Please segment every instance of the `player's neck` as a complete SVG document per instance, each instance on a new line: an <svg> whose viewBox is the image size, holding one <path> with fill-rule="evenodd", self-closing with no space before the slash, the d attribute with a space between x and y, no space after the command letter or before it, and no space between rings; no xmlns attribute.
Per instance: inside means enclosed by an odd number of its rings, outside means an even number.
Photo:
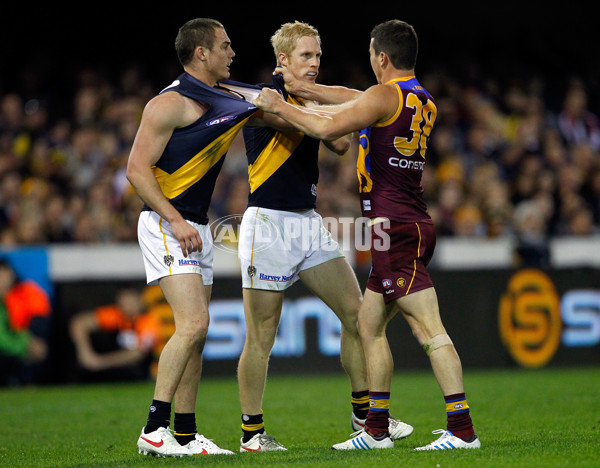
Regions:
<svg viewBox="0 0 600 468"><path fill-rule="evenodd" d="M211 87L215 87L219 82L211 75L213 74L208 73L204 70L192 67L184 67L184 71L199 81Z"/></svg>
<svg viewBox="0 0 600 468"><path fill-rule="evenodd" d="M382 83L386 83L393 80L412 77L416 75L414 69L406 70L400 70L391 68L386 70L382 75Z"/></svg>

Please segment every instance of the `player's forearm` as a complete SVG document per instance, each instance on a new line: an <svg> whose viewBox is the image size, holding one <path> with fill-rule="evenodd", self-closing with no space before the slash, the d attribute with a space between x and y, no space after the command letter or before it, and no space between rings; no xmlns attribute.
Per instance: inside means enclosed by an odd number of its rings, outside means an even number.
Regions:
<svg viewBox="0 0 600 468"><path fill-rule="evenodd" d="M289 122L300 131L313 138L317 139L330 141L338 138L344 136L344 133L334 133L332 116L314 109L309 109L289 104L281 100L274 105L274 113L285 120Z"/></svg>
<svg viewBox="0 0 600 468"><path fill-rule="evenodd" d="M299 96L324 104L341 104L358 98L362 92L357 90L352 89L341 86L330 86L309 82L300 82L301 88L298 93Z"/></svg>

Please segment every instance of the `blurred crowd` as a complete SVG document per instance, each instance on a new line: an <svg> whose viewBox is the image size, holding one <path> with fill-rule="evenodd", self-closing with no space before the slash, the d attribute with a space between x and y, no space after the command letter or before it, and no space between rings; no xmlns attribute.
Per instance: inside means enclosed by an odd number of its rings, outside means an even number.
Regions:
<svg viewBox="0 0 600 468"><path fill-rule="evenodd" d="M537 78L508 85L484 78L466 83L440 72L417 77L437 100L438 118L430 141L423 184L432 217L436 221L439 236L497 237L514 236L534 244L552 236L597 234L600 228L600 121L590 104L588 84L577 80L570 81L550 105L544 92L544 82ZM42 97L20 95L16 92L0 93L0 246L80 242L90 243L135 242L137 217L142 204L125 178L127 159L145 103L159 91L138 68L133 67L112 80L96 70L80 71L66 115L53 116L51 104ZM354 154L338 157L325 151L320 156L318 211L324 216L360 216ZM237 139L230 151L214 195L211 219L244 212L248 192L247 169L242 140ZM364 88L371 84L369 75L354 74L347 86Z"/></svg>
<svg viewBox="0 0 600 468"><path fill-rule="evenodd" d="M538 76L515 80L494 80L483 74L466 79L441 71L419 74L420 83L435 97L439 113L430 139L422 185L439 237L486 238L512 238L515 242L515 264L546 266L549 260L548 239L562 236L587 236L600 234L600 121L598 115L598 96L590 93L595 89L583 79L573 79L558 88ZM155 83L143 69L133 66L112 78L98 69L80 69L70 94L57 96L0 89L0 249L16 246L61 243L90 243L137 242L137 220L142 203L125 177L127 161L145 104L169 82ZM7 377L7 370L22 360L26 365L10 378L29 382L33 373L47 357L47 349L40 339L47 332L42 319L49 313L44 301L32 301L32 284L21 282L5 264L0 305L0 386ZM319 156L318 212L327 220L361 218L357 188L356 163L357 139L347 154L340 157L324 149ZM209 216L211 221L245 212L249 188L244 144L240 134L230 149L217 183ZM119 316L109 326L97 319L99 309L87 314L83 332L73 325L71 331L83 342L99 330L111 332L111 339L137 327L135 319ZM337 70L347 81L323 73L323 80L363 90L372 84L371 73L357 69ZM81 372L94 372L107 357L79 355ZM368 268L368 252L356 252L356 268ZM271 67L259 70L256 82L269 81ZM165 313L160 307L153 315L164 321ZM149 349L132 357L148 359ZM15 309L15 304L27 304L28 309ZM25 290L29 296L19 302L10 298L22 298ZM28 307L39 303L39 309Z"/></svg>

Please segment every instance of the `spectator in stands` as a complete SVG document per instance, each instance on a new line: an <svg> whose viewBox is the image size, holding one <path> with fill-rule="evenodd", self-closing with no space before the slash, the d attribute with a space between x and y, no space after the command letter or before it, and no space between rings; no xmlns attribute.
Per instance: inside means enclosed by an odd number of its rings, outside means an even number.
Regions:
<svg viewBox="0 0 600 468"><path fill-rule="evenodd" d="M514 213L514 222L515 238L516 244L514 254L514 265L517 267L524 267L545 268L549 267L550 261L550 251L548 241L547 230L548 220L547 215L548 211L543 205L544 199L536 199L522 201L518 204Z"/></svg>
<svg viewBox="0 0 600 468"><path fill-rule="evenodd" d="M77 362L81 372L79 377L84 380L126 380L147 378L149 374L153 347L159 339L161 325L156 317L146 313L146 308L140 292L134 288L122 288L117 293L115 303L98 307L93 310L83 311L73 316L69 325L70 336L74 345Z"/></svg>
<svg viewBox="0 0 600 468"><path fill-rule="evenodd" d="M567 144L574 145L582 143L587 143L596 151L600 151L600 119L588 107L588 93L582 83L575 82L567 89L564 100L562 109L558 116L558 127L562 136Z"/></svg>
<svg viewBox="0 0 600 468"><path fill-rule="evenodd" d="M422 77L438 103L437 127L432 135L428 160L423 182L431 211L440 228L440 236L461 236L453 227L454 212L465 203L474 204L481 213L486 229L476 229L477 236L495 237L510 234L514 228L513 211L520 202L540 197L552 197L551 214L546 228L551 236L569 235L573 229L570 213L572 208L591 210L594 224L583 229L584 223L575 223L575 232L597 232L600 225L600 188L595 175L600 169L600 126L597 109L598 92L582 80L566 84L562 101L552 102L544 91L548 84L538 77L502 81L497 75L492 79L475 67L466 81L436 66L436 72ZM36 97L34 91L0 93L0 245L38 244L64 242L135 242L137 218L141 203L123 175L134 132L143 106L156 91L137 67L130 67L112 81L99 70L82 69L77 76L71 100L60 99L67 111L57 117L53 116L52 100ZM358 216L354 211L357 180L352 168L324 154L320 160L320 211L329 217ZM239 196L247 180L246 170L236 162L245 160L243 146L232 146L216 187L211 219L239 213ZM370 81L353 66L352 74L340 67L341 78L329 77L333 81ZM565 191L568 182L578 170L577 185ZM488 168L491 163L496 166L496 174ZM575 219L585 221L585 214Z"/></svg>
<svg viewBox="0 0 600 468"><path fill-rule="evenodd" d="M48 338L50 326L49 322L51 310L50 300L46 292L32 280L21 280L9 262L4 259L0 259L0 384L13 384L36 383L43 377L44 364L48 354Z"/></svg>

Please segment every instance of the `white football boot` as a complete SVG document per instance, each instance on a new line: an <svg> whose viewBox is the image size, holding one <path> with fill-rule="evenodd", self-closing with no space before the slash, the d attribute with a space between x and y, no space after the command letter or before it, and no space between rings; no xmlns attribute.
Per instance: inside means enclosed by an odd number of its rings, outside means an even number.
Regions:
<svg viewBox="0 0 600 468"><path fill-rule="evenodd" d="M190 451L192 455L206 455L210 454L229 455L233 455L234 452L219 447L210 439L208 439L204 436L199 434L195 434L195 439L184 446Z"/></svg>
<svg viewBox="0 0 600 468"><path fill-rule="evenodd" d="M429 444L413 449L416 451L437 450L460 449L477 449L481 447L480 440L475 436L473 440L469 442L467 442L453 435L449 430L440 429L432 431L433 434L442 434L438 439Z"/></svg>
<svg viewBox="0 0 600 468"><path fill-rule="evenodd" d="M191 456L192 454L188 448L179 444L169 429L165 427L160 427L160 428L152 432L145 434L143 429L137 442L138 452L145 455L154 455L160 457L176 457Z"/></svg>
<svg viewBox="0 0 600 468"><path fill-rule="evenodd" d="M287 449L276 441L275 437L263 433L261 434L256 434L247 442L243 442L243 437L240 441L240 453L249 452L256 452L279 451L287 451Z"/></svg>
<svg viewBox="0 0 600 468"><path fill-rule="evenodd" d="M400 440L409 436L413 433L414 428L410 425L403 422L398 419L394 418L390 414L389 419L389 424L388 431L392 440ZM351 423L354 431L359 431L365 427L366 419L359 419L352 413Z"/></svg>
<svg viewBox="0 0 600 468"><path fill-rule="evenodd" d="M359 450L382 449L394 448L394 442L389 436L381 440L376 440L363 429L352 434L350 439L344 442L333 445L331 449L338 450Z"/></svg>

